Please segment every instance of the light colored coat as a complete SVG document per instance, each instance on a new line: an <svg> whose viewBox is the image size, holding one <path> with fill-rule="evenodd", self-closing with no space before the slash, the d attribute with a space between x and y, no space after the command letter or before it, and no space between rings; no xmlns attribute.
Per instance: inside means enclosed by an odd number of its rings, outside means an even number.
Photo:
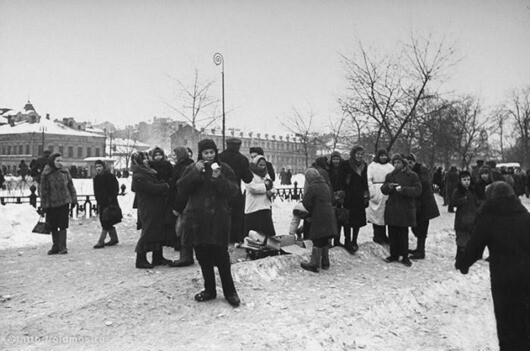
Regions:
<svg viewBox="0 0 530 351"><path fill-rule="evenodd" d="M368 167L367 172L368 183L370 196L369 205L366 211L367 221L374 224L382 226L385 225L384 216L386 202L388 198L388 195L384 195L380 190L385 180L386 175L391 172L394 168L390 163L382 164L373 161Z"/></svg>
<svg viewBox="0 0 530 351"><path fill-rule="evenodd" d="M270 176L262 177L252 172L253 178L251 182L245 185L246 191L245 214L253 213L262 210L266 210L271 209L272 204L270 200L266 194L266 188L265 181Z"/></svg>

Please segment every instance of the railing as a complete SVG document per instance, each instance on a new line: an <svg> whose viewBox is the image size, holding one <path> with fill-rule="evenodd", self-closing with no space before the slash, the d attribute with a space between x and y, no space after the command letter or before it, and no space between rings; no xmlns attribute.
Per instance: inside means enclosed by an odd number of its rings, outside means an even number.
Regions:
<svg viewBox="0 0 530 351"><path fill-rule="evenodd" d="M298 201L302 200L303 196L303 188L298 188L298 183L296 182L295 181L292 188L281 188L277 189L277 194L275 195L275 199L278 198L282 201Z"/></svg>
<svg viewBox="0 0 530 351"><path fill-rule="evenodd" d="M80 213L82 213L86 216L90 217L94 216L98 214L98 209L97 202L94 195L77 195L77 205L74 209L70 209L70 217L74 217L75 212L75 217L79 217ZM31 194L27 196L0 196L0 205L15 204L21 204L28 203L40 211L41 210L40 203L37 207L37 203L40 198L36 193L37 188L33 185L29 188ZM121 196L125 195L126 185L121 185Z"/></svg>

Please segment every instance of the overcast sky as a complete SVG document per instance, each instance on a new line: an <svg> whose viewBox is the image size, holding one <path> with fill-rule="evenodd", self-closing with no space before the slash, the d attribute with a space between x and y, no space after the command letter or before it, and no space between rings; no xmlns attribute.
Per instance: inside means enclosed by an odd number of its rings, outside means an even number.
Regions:
<svg viewBox="0 0 530 351"><path fill-rule="evenodd" d="M337 100L344 88L344 71L341 54L348 55L358 41L381 52L391 52L401 42L409 40L411 30L421 36L431 35L454 43L462 59L445 87L460 93L476 94L487 106L501 102L508 90L530 85L530 0L404 1L302 1L298 0L264 1L242 0L205 1L49 0L0 0L0 106L21 110L29 96L39 114L49 113L55 118L71 116L81 121L110 121L119 125L132 124L158 117L177 117L165 103L175 104L178 88L171 76L191 85L195 68L203 80L216 80L209 93L221 99L221 75L212 58L215 52L221 52L225 59L227 127L275 133L282 131L282 121L292 114L293 107L302 110L312 108L323 129L329 117L339 115Z"/></svg>

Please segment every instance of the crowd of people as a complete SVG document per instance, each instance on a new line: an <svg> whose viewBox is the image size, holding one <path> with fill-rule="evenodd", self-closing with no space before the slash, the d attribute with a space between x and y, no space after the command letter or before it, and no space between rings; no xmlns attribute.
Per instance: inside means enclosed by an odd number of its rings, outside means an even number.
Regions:
<svg viewBox="0 0 530 351"><path fill-rule="evenodd" d="M433 174L411 153L389 155L386 149L378 150L371 162L367 163L364 147L355 145L346 159L338 152L317 158L304 174L305 179L303 199L293 207L293 221L289 232L312 242L310 260L300 264L303 269L316 273L330 268L329 247L342 246L353 255L358 249L358 235L361 228L371 222L374 243L388 247L390 255L384 259L387 263L398 262L409 268L414 260L424 260L430 221L440 215L435 196L436 191L442 196L449 212L455 212L454 225L456 240L455 268L466 274L471 266L483 256L484 249L488 246L493 298L501 349L519 350L518 345L529 346L530 284L530 215L518 197L529 193L524 171L497 169L494 163L485 164L480 161L469 171L452 167L445 173L439 167ZM136 194L133 207L138 209L137 227L141 232L136 247L136 268L146 269L161 265L180 267L192 265L197 258L204 281L204 289L195 295L195 301L202 302L217 298L214 267L218 268L224 296L231 305L237 307L241 303L232 277L228 245L233 242L237 247L252 230L268 237L276 235L272 215L272 201L276 195L274 168L259 146L249 149L250 159L240 152L241 140L232 137L226 141L227 149L221 153L213 140L204 139L199 142L196 162L190 149L178 147L173 150L174 165L161 147L155 147L148 152L134 152L131 157L132 191ZM53 243L49 255L67 253L66 236L70 210L78 203L70 172L63 166L61 155L54 153L47 156L38 178L41 209L51 230ZM94 192L98 205L102 233L93 248L100 249L120 243L115 226L122 218L118 203L118 180L102 161L95 162ZM179 260L167 260L162 253L165 246L180 250ZM409 251L409 229L416 238L416 247ZM152 252L151 262L146 256Z"/></svg>

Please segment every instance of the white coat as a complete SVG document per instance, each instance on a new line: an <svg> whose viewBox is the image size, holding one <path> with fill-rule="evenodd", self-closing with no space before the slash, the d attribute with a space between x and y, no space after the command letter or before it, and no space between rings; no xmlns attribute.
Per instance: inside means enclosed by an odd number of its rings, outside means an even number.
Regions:
<svg viewBox="0 0 530 351"><path fill-rule="evenodd" d="M366 211L367 222L381 226L385 225L384 217L385 207L388 195L384 195L381 191L381 187L385 180L386 175L391 172L394 168L390 163L381 164L373 161L368 167L367 172L368 183L370 196L369 205Z"/></svg>
<svg viewBox="0 0 530 351"><path fill-rule="evenodd" d="M258 211L267 209L271 209L272 204L271 200L267 197L266 193L266 189L265 180L270 176L262 177L254 173L253 173L253 178L251 182L245 185L246 193L245 210L245 214L253 213Z"/></svg>

